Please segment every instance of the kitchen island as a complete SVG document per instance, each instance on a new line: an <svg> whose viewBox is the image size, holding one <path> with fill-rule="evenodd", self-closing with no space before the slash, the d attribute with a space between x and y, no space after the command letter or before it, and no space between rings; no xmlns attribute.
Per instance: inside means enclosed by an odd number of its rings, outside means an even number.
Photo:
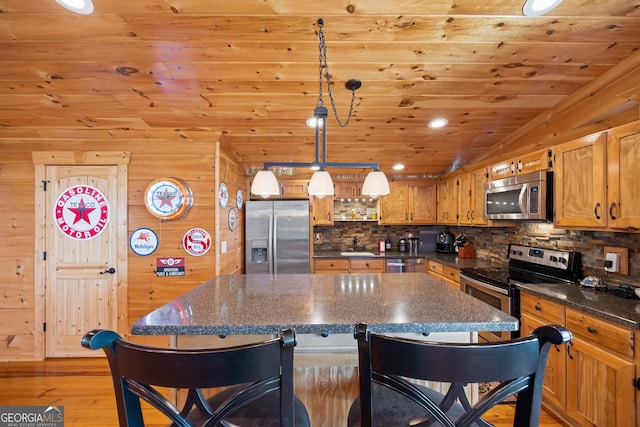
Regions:
<svg viewBox="0 0 640 427"><path fill-rule="evenodd" d="M313 425L330 427L345 425L349 406L358 393L356 343L352 332L357 321L367 322L373 332L404 335L415 338L444 341L467 342L474 339L477 330L512 331L519 328L518 320L424 273L400 274L342 274L234 275L216 277L148 314L131 325L131 332L136 335L171 335L175 347L208 347L229 345L266 338L277 333L283 328L292 327L296 330L298 341L295 358L295 392L306 405ZM476 390L469 390L473 401Z"/></svg>
<svg viewBox="0 0 640 427"><path fill-rule="evenodd" d="M413 333L494 331L512 331L518 329L518 320L446 285L440 281L422 273L401 274L343 274L229 275L216 277L148 314L134 323L130 329L133 335L199 335L276 334L283 328L292 327L299 334L352 334L355 322L367 322L373 332L388 333Z"/></svg>

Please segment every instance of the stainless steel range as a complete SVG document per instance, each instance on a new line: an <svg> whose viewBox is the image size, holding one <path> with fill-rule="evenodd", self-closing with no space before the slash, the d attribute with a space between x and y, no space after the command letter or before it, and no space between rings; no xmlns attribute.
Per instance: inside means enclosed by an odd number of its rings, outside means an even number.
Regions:
<svg viewBox="0 0 640 427"><path fill-rule="evenodd" d="M461 268L460 281L461 290L481 300L490 305L508 313L515 317L520 318L519 292L516 285L524 283L559 283L576 284L581 277L581 256L580 252L532 247L522 245L510 244L508 250L508 268L493 267L489 268ZM487 341L494 341L508 339L512 337L519 336L519 332L506 332L498 333L480 332L479 337Z"/></svg>

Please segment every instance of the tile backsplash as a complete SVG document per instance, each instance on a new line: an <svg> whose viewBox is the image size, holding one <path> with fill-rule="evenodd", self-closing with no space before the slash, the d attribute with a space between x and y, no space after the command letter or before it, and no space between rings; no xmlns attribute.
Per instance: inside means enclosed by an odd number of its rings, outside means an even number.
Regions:
<svg viewBox="0 0 640 427"><path fill-rule="evenodd" d="M583 275L596 275L612 286L627 284L640 287L640 234L611 232L556 229L551 223L535 222L526 222L518 223L513 227L487 228L483 227L405 226L388 226L378 225L377 221L336 221L334 226L314 227L314 231L323 232L323 244L313 246L315 251L339 251L353 249L353 238L357 235L359 244L358 250L376 251L378 239L384 239L388 232L392 242L392 249L397 250L398 240L410 233L416 236L421 232L439 232L447 229L456 235L464 233L472 244L478 258L505 265L508 244L515 243L531 246L576 251L582 253ZM604 272L604 246L624 247L629 249L629 276Z"/></svg>

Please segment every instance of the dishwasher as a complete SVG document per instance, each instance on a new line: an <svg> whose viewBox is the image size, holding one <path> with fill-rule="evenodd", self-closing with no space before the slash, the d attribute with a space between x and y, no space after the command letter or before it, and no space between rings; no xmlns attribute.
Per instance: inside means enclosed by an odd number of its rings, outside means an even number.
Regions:
<svg viewBox="0 0 640 427"><path fill-rule="evenodd" d="M425 272L425 258L387 258L385 264L385 273L395 273L418 272Z"/></svg>

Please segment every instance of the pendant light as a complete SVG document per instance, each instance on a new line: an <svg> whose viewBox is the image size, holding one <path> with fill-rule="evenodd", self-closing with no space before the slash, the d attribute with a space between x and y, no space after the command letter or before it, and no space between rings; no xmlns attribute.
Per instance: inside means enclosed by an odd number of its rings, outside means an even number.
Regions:
<svg viewBox="0 0 640 427"><path fill-rule="evenodd" d="M361 80L349 79L344 86L352 92L350 107L347 119L343 123L338 116L333 95L327 60L325 39L323 30L324 22L321 18L317 20L319 43L319 88L317 104L314 110L313 119L309 119L306 123L312 123L315 130L315 162L302 163L298 162L264 162L264 169L256 174L253 181L251 192L256 194L259 189L263 190L263 194L268 194L275 187L275 194L279 194L276 177L268 168L273 167L311 168L315 170L309 183L308 190L309 195L318 197L333 196L334 192L333 180L326 168L369 168L374 169L366 177L362 194L373 198L383 195L389 194L389 185L386 177L379 167L377 163L340 163L327 161L327 123L328 109L324 106L323 93L323 83L326 79L327 89L335 119L340 127L346 127L351 119L355 102L355 91L361 87ZM271 181L276 180L275 186Z"/></svg>

